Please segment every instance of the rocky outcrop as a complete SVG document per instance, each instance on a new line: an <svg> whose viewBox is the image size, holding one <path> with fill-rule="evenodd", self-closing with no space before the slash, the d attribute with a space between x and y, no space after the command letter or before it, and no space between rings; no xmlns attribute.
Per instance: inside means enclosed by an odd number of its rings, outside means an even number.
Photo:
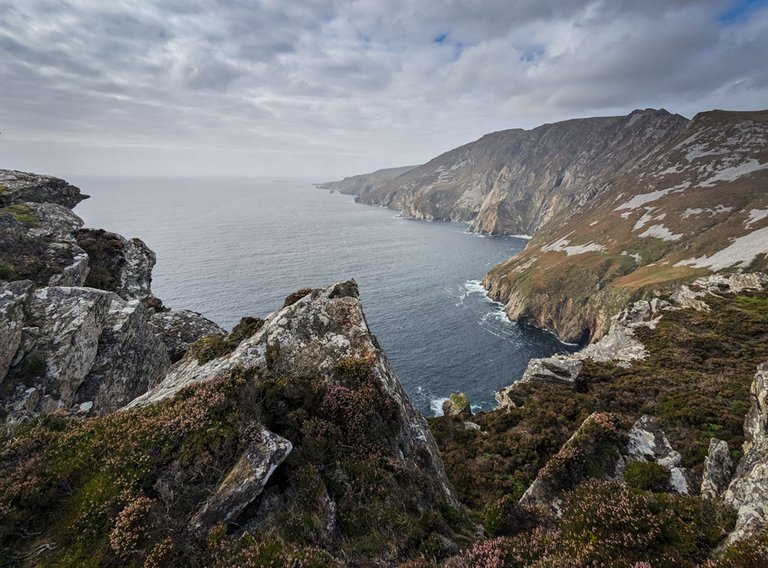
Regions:
<svg viewBox="0 0 768 568"><path fill-rule="evenodd" d="M627 464L633 462L654 462L670 471L670 488L677 493L688 494L689 487L685 470L682 466L682 455L672 448L663 430L652 416L645 415L638 419L629 432L627 446L623 455L624 459L619 462L617 470L617 476L621 476Z"/></svg>
<svg viewBox="0 0 768 568"><path fill-rule="evenodd" d="M224 330L197 313L163 311L162 303L151 295L151 274L156 255L141 241L101 230L82 229L82 220L69 209L84 199L77 188L57 178L0 170L0 323L0 382L4 382L2 395L9 410L8 418L11 422L55 410L98 414L115 410L146 391L164 376L173 358L179 359L189 344L207 334Z"/></svg>
<svg viewBox="0 0 768 568"><path fill-rule="evenodd" d="M22 339L25 316L29 309L34 288L33 284L28 281L18 281L0 285L0 384L3 380L20 345Z"/></svg>
<svg viewBox="0 0 768 568"><path fill-rule="evenodd" d="M644 327L653 328L667 311L682 309L708 310L706 297L720 297L725 294L737 294L741 292L763 290L768 284L768 275L761 273L735 273L726 275L717 274L699 278L687 285L682 285L671 293L667 299L656 297L648 301L640 300L620 311L610 319L610 326L607 333L580 351L567 355L556 355L552 357L531 359L522 377L513 384L498 391L496 397L499 407L515 407L515 385L533 382L543 382L561 384L578 389L578 378L584 361L588 359L597 362L613 362L622 367L628 367L635 361L644 359L648 352L635 335L636 329Z"/></svg>
<svg viewBox="0 0 768 568"><path fill-rule="evenodd" d="M291 442L261 427L251 445L228 472L214 492L194 515L190 522L190 529L199 538L203 537L214 524L222 522L227 523L234 521L246 507L258 497L274 472L293 449Z"/></svg>
<svg viewBox="0 0 768 568"><path fill-rule="evenodd" d="M0 208L0 280L31 280L40 286L49 285L70 285L79 286L84 283L88 270L88 259L84 252L76 243L71 233L82 226L82 220L70 210L58 204L29 202L13 204L5 208Z"/></svg>
<svg viewBox="0 0 768 568"><path fill-rule="evenodd" d="M58 178L11 170L0 170L0 208L12 205L29 202L57 204L70 209L89 197L82 194L78 188Z"/></svg>
<svg viewBox="0 0 768 568"><path fill-rule="evenodd" d="M758 369L750 390L751 406L744 423L745 442L744 447L744 454L737 466L734 476L723 497L724 501L735 508L738 514L735 528L728 538L729 543L745 538L768 526L768 469L768 364L763 364Z"/></svg>
<svg viewBox="0 0 768 568"><path fill-rule="evenodd" d="M141 395L163 378L171 363L166 347L149 324L150 318L149 310L138 300L127 301L112 295L103 330L100 336L95 360L76 393L75 402L81 408L88 408L100 414L116 410Z"/></svg>
<svg viewBox="0 0 768 568"><path fill-rule="evenodd" d="M641 416L629 430L616 415L596 412L589 416L567 442L545 465L520 499L519 504L525 507L533 507L548 517L561 517L563 510L563 496L589 478L610 481L623 481L628 464L635 462L655 463L669 471L668 489L674 492L687 494L689 487L681 455L671 447L664 432L652 416Z"/></svg>
<svg viewBox="0 0 768 568"><path fill-rule="evenodd" d="M149 386L163 377L170 364L166 349L148 325L149 313L147 308L137 300L128 302L109 292L88 288L66 287L44 287L33 292L30 285L25 288L19 283L13 283L7 287L20 289L12 315L12 329L22 328L21 336L16 342L6 382L8 407L12 408L10 419L16 420L59 409L74 412L102 413L112 411L146 391Z"/></svg>
<svg viewBox="0 0 768 568"><path fill-rule="evenodd" d="M574 488L588 478L613 479L626 447L627 433L617 416L603 413L593 413L582 424L556 455L550 459L520 499L519 504L524 507L536 508L546 516L561 517L563 510L563 495Z"/></svg>
<svg viewBox="0 0 768 568"><path fill-rule="evenodd" d="M703 498L716 499L721 498L726 490L731 480L733 472L733 464L727 442L712 437L708 450L708 454L705 459L700 494Z"/></svg>
<svg viewBox="0 0 768 568"><path fill-rule="evenodd" d="M699 310L709 310L706 301L707 296L714 296L718 297L724 294L736 294L744 292L761 290L768 286L768 275L764 273L734 273L730 274L715 274L696 279L691 285L683 285L671 295L670 299L674 306L681 309L688 308Z"/></svg>
<svg viewBox="0 0 768 568"><path fill-rule="evenodd" d="M463 393L455 393L450 395L448 399L443 403L442 408L443 414L447 416L458 416L466 418L471 417L472 415L471 405L468 397Z"/></svg>
<svg viewBox="0 0 768 568"><path fill-rule="evenodd" d="M144 242L137 238L127 239L121 235L98 229L82 229L76 232L77 243L87 254L90 260L90 271L85 282L87 286L115 292L124 299L145 299L151 296L152 270L156 262L156 255Z"/></svg>
<svg viewBox="0 0 768 568"><path fill-rule="evenodd" d="M190 345L202 337L215 334L226 334L225 330L217 324L198 313L190 310L173 310L154 313L149 320L149 324L156 336L165 346L171 361L175 363L181 359L187 351Z"/></svg>
<svg viewBox="0 0 768 568"><path fill-rule="evenodd" d="M313 290L279 311L268 316L260 329L253 335L245 339L230 353L202 364L196 358L188 357L177 363L159 384L127 405L127 409L160 402L173 396L186 386L210 380L239 367L268 370L273 373L313 373L330 374L337 362L349 359L368 361L382 391L396 403L399 427L398 450L402 459L418 463L440 483L446 496L453 504L457 502L444 471L438 449L423 417L412 405L374 336L370 332L359 301L357 284L349 280L322 290Z"/></svg>

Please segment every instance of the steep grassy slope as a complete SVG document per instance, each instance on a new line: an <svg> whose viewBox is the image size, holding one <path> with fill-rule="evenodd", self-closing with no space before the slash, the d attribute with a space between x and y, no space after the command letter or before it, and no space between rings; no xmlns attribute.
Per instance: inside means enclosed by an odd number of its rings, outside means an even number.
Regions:
<svg viewBox="0 0 768 568"><path fill-rule="evenodd" d="M734 112L714 111L697 115L679 135L617 176L603 196L586 204L584 208L563 211L540 230L524 252L494 268L484 280L493 297L504 303L510 317L552 330L566 341L585 341L606 331L607 318L627 302L711 271L751 268L764 269L768 250L768 135L768 112Z"/></svg>

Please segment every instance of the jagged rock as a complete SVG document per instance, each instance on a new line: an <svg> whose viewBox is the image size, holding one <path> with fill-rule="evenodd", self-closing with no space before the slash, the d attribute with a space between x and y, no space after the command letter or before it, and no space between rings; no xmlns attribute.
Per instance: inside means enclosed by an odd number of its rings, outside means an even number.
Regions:
<svg viewBox="0 0 768 568"><path fill-rule="evenodd" d="M704 463L704 469L700 492L701 496L706 498L713 499L720 498L729 485L733 471L733 466L728 445L725 441L712 438L709 446L708 453Z"/></svg>
<svg viewBox="0 0 768 568"><path fill-rule="evenodd" d="M617 470L617 476L621 475L626 464L635 461L654 462L670 470L670 486L675 492L687 494L689 490L684 468L680 466L683 460L681 454L672 448L663 430L652 416L645 415L636 421L629 433L629 438L626 450L624 454L624 463L620 464Z"/></svg>
<svg viewBox="0 0 768 568"><path fill-rule="evenodd" d="M196 312L188 310L173 310L154 313L150 318L149 323L156 335L164 344L168 352L171 362L177 362L182 358L191 344L204 336L214 334L225 334L225 330L215 323Z"/></svg>
<svg viewBox="0 0 768 568"><path fill-rule="evenodd" d="M68 209L60 205L49 203L18 203L0 211L0 279L11 280L28 279L41 286L48 285L83 285L89 265L82 249L78 247L72 235L82 224L82 220Z"/></svg>
<svg viewBox="0 0 768 568"><path fill-rule="evenodd" d="M746 291L763 290L768 284L768 275L761 273L734 273L732 274L715 274L696 279L690 286L683 285L671 295L671 300L676 308L692 308L700 311L710 309L704 300L708 295L736 294Z"/></svg>
<svg viewBox="0 0 768 568"><path fill-rule="evenodd" d="M291 304L268 316L260 329L251 336L243 340L232 352L201 365L196 358L186 358L175 365L161 383L126 406L130 408L159 402L174 395L187 385L210 380L237 367L263 369L278 374L289 373L295 376L323 374L330 375L335 364L346 359L370 361L372 371L384 394L392 399L397 408L397 417L400 427L397 443L399 459L413 461L434 478L451 504L458 506L458 502L446 477L439 451L423 416L414 409L375 337L370 332L358 298L356 282L350 281L321 290L313 290Z"/></svg>
<svg viewBox="0 0 768 568"><path fill-rule="evenodd" d="M443 403L442 408L443 414L447 416L455 416L468 417L472 416L471 405L468 397L463 393L454 393Z"/></svg>
<svg viewBox="0 0 768 568"><path fill-rule="evenodd" d="M5 378L12 360L18 349L22 338L22 332L27 311L31 302L34 285L29 281L17 281L0 285L0 383Z"/></svg>
<svg viewBox="0 0 768 568"><path fill-rule="evenodd" d="M118 234L98 229L82 229L76 232L77 244L87 252L90 259L90 273L86 282L88 286L114 292L125 299L145 299L151 297L152 270L156 262L156 255L144 242L136 238L130 240Z"/></svg>
<svg viewBox="0 0 768 568"><path fill-rule="evenodd" d="M73 246L69 249L74 253L71 264L63 267L61 273L52 275L48 282L48 286L82 287L85 283L89 270L89 256L77 246Z"/></svg>
<svg viewBox="0 0 768 568"><path fill-rule="evenodd" d="M745 420L744 429L745 437L744 454L737 466L734 476L723 497L724 501L734 507L738 514L735 528L728 538L728 544L742 539L768 526L768 462L768 362L759 366L750 390L752 404Z"/></svg>
<svg viewBox="0 0 768 568"><path fill-rule="evenodd" d="M517 406L513 395L518 385L533 382L540 382L573 386L583 365L582 361L578 357L570 356L557 355L547 358L534 358L530 360L522 378L511 385L501 389L494 394L499 408L513 408Z"/></svg>
<svg viewBox="0 0 768 568"><path fill-rule="evenodd" d="M28 307L19 311L18 305L25 306L23 298L18 299L15 312L14 335L8 345L14 347L8 375L10 393L6 402L11 411L9 419L14 421L59 409L77 413L102 413L115 410L146 391L163 377L171 364L166 348L149 325L150 311L139 300L127 301L110 292L89 288L67 287L46 287L33 291L31 282L15 282L7 286L24 291L29 295ZM22 330L20 340L15 339L19 325Z"/></svg>
<svg viewBox="0 0 768 568"><path fill-rule="evenodd" d="M213 525L220 522L232 522L261 493L275 469L282 463L292 450L292 443L262 427L260 433L218 486L213 494L195 514L190 521L190 529L199 537L204 536Z"/></svg>
<svg viewBox="0 0 768 568"><path fill-rule="evenodd" d="M9 205L26 202L55 203L71 209L89 196L81 194L79 189L63 180L58 178L11 170L0 170L0 207L5 207Z"/></svg>
<svg viewBox="0 0 768 568"><path fill-rule="evenodd" d="M125 256L125 263L120 273L120 287L116 292L124 298L137 298L142 299L151 296L152 269L156 263L156 255L143 241L137 238L132 238L128 242L124 252Z"/></svg>
<svg viewBox="0 0 768 568"><path fill-rule="evenodd" d="M541 470L534 481L524 493L519 502L521 506L535 508L546 515L557 517L562 516L563 494L574 488L587 478L610 479L614 477L626 444L626 433L617 417L603 413L593 413L581 425L555 456L553 456Z"/></svg>
<svg viewBox="0 0 768 568"><path fill-rule="evenodd" d="M552 357L539 359L531 359L521 380L525 382L534 381L553 383L564 383L571 384L575 380L579 373L583 364L580 360L562 356L556 356Z"/></svg>
<svg viewBox="0 0 768 568"><path fill-rule="evenodd" d="M139 300L126 301L112 294L105 325L98 342L97 355L90 370L77 391L74 403L83 409L86 404L89 412L102 413L114 411L145 392L161 380L170 366L171 362L164 344L155 334L154 328L149 325L150 312Z"/></svg>
<svg viewBox="0 0 768 568"><path fill-rule="evenodd" d="M48 287L35 291L31 308L33 314L23 342L27 355L40 357L45 363L45 370L38 389L60 401L60 405L67 408L74 404L76 392L95 362L101 334L106 323L112 295L106 292L85 288L63 287Z"/></svg>

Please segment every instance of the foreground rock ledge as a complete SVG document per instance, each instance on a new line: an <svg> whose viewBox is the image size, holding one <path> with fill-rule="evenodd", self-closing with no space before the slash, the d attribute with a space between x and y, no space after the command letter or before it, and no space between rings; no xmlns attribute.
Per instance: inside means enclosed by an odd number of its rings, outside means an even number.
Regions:
<svg viewBox="0 0 768 568"><path fill-rule="evenodd" d="M445 473L440 453L423 417L413 406L388 361L377 340L368 327L360 302L356 281L350 280L322 289L312 290L295 302L268 316L260 330L240 343L231 353L203 364L193 357L186 357L174 366L159 384L127 405L125 410L159 402L173 396L186 386L214 379L238 367L259 369L279 373L318 373L328 376L335 364L346 359L356 359L368 361L385 394L392 398L398 409L399 430L398 447L402 459L415 462L438 481L447 501L458 508L459 503Z"/></svg>

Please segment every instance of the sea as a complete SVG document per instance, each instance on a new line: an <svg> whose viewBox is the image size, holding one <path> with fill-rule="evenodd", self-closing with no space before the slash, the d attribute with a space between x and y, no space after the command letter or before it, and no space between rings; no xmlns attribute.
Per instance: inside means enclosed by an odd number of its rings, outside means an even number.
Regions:
<svg viewBox="0 0 768 568"><path fill-rule="evenodd" d="M575 350L544 331L517 324L506 317L502 305L489 299L480 283L487 270L524 249L525 238L480 236L468 232L465 224L403 220L394 210L354 203L352 196L317 189L309 181L294 179L74 177L69 180L91 197L74 209L88 227L101 228L143 240L158 254L152 285L154 294L170 307L196 310L229 330L244 316L264 316L280 308L285 296L302 287L324 287L353 277L358 282L365 315L415 406L426 415L440 415L442 403L454 392L466 392L475 411L495 406L494 392L520 379L530 359Z"/></svg>

